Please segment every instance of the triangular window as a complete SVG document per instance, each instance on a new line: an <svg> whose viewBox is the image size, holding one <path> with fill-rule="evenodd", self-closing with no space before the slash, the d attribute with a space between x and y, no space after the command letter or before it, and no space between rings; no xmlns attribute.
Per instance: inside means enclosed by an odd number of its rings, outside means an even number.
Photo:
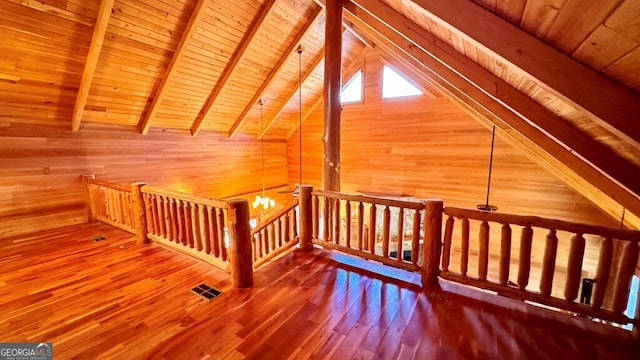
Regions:
<svg viewBox="0 0 640 360"><path fill-rule="evenodd" d="M347 83L341 90L340 98L342 103L346 103L359 102L362 100L362 72L360 69Z"/></svg>
<svg viewBox="0 0 640 360"><path fill-rule="evenodd" d="M391 98L408 96L423 95L422 91L420 90L410 82L404 78L404 74L400 74L387 66L383 66L383 71L382 94L382 98Z"/></svg>

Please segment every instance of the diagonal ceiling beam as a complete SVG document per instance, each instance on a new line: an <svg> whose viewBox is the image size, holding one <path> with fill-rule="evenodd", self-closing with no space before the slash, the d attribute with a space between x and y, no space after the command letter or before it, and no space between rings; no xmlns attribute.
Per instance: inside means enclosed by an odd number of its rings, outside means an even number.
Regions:
<svg viewBox="0 0 640 360"><path fill-rule="evenodd" d="M465 39L525 72L539 81L556 95L595 116L600 124L621 137L640 143L640 96L550 46L494 14L467 0L412 0L424 10L424 14L430 19L461 36Z"/></svg>
<svg viewBox="0 0 640 360"><path fill-rule="evenodd" d="M156 116L162 102L169 88L168 84L175 74L176 69L178 68L177 64L181 61L185 54L187 46L205 13L208 0L198 0L198 1L192 12L188 22L176 47L176 50L173 55L166 70L161 79L160 83L152 97L153 99L149 109L144 117L140 121L138 125L142 134L147 134Z"/></svg>
<svg viewBox="0 0 640 360"><path fill-rule="evenodd" d="M96 68L103 43L114 2L114 0L102 0L100 6L96 20L94 29L86 60L72 116L72 122L71 129L75 132L79 130L83 115L84 110L88 97L93 78Z"/></svg>
<svg viewBox="0 0 640 360"><path fill-rule="evenodd" d="M282 102L272 117L268 120L266 125L261 133L260 132L259 139L260 139L265 135L270 128L276 121L286 106L298 92L301 84L297 84L299 85L295 87L288 93L284 102ZM324 46L313 60L311 65L304 75L302 75L302 84L311 76L318 65L323 61L324 57Z"/></svg>
<svg viewBox="0 0 640 360"><path fill-rule="evenodd" d="M229 137L233 137L238 130L240 125L243 123L252 107L253 107L262 96L265 91L270 85L271 83L277 76L289 59L295 52L296 49L299 44L311 30L315 22L319 17L322 11L322 8L316 6L310 18L289 46L285 51L283 56L279 60L260 87L256 91L253 97L241 113L229 130Z"/></svg>
<svg viewBox="0 0 640 360"><path fill-rule="evenodd" d="M258 32L266 19L274 8L277 0L267 0L252 23L247 33L232 56L231 60L225 67L221 75L195 119L191 127L191 132L193 136L197 135L201 128L204 121L211 111L213 106L221 92L225 87L228 81Z"/></svg>
<svg viewBox="0 0 640 360"><path fill-rule="evenodd" d="M629 175L624 172L637 173L639 169L631 164L621 167L617 166L628 162L594 140L571 128L569 123L544 109L540 105L451 47L421 28L416 28L414 23L380 2L367 0L355 0L361 5L367 7L368 12L352 3L345 3L346 16L350 16L359 26L368 27L400 48L406 55L415 59L431 70L433 74L457 89L468 98L467 100L478 104L489 111L538 145L545 151L551 154L590 183L595 185L612 198L635 213L640 214L638 183L628 183L623 186L604 175L584 159L595 159L601 166L607 169L619 178L626 179ZM555 124L550 130L531 122L515 110L520 110L537 119L543 116L548 118L540 121L544 124ZM574 149L558 142L548 135L563 139L580 150L582 157L577 157ZM512 100L516 109L510 108L507 102ZM578 135L578 140L570 138ZM481 85L490 88L484 90ZM598 153L606 150L606 154ZM586 144L579 143L586 140Z"/></svg>

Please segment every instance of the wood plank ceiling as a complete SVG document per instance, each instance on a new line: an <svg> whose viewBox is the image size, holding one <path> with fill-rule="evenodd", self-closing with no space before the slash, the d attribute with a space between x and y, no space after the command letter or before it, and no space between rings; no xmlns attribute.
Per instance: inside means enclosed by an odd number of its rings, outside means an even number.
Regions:
<svg viewBox="0 0 640 360"><path fill-rule="evenodd" d="M0 119L33 123L62 124L80 132L84 122L130 125L145 134L151 127L182 129L196 135L200 131L212 131L232 136L238 132L284 140L297 129L298 46L302 44L303 118L317 106L322 94L324 19L321 0L45 0L0 0L0 29L4 35L0 45ZM480 118L497 125L517 143L562 178L613 215L624 207L640 217L640 80L640 0L345 0L344 64L347 68L369 44L381 47L399 61L405 61ZM267 129L261 130L259 99L265 97L264 118Z"/></svg>

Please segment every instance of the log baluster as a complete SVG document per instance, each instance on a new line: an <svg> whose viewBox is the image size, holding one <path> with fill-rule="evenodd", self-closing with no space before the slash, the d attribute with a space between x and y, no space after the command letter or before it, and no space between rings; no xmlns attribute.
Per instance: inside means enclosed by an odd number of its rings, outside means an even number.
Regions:
<svg viewBox="0 0 640 360"><path fill-rule="evenodd" d="M375 253L376 233L376 205L371 203L370 207L369 216L370 214L369 223L369 240L368 249L371 253Z"/></svg>
<svg viewBox="0 0 640 360"><path fill-rule="evenodd" d="M145 208L146 219L147 229L147 234L155 234L154 224L153 221L153 213L152 206L151 195L147 194L148 193L143 193L143 197Z"/></svg>
<svg viewBox="0 0 640 360"><path fill-rule="evenodd" d="M638 262L638 256L639 250L637 242L626 242L622 248L622 256L615 279L613 294L612 311L617 314L625 312L628 300L631 280Z"/></svg>
<svg viewBox="0 0 640 360"><path fill-rule="evenodd" d="M308 185L300 185L299 199L300 225L300 248L307 251L313 248L312 240L317 233L317 226L315 218L317 211L313 209L313 202L314 198L312 195L313 188ZM281 221L279 221L279 226L281 226Z"/></svg>
<svg viewBox="0 0 640 360"><path fill-rule="evenodd" d="M292 235L292 239L294 239L298 237L298 228L297 213L295 208L294 208L290 210L291 214L291 219Z"/></svg>
<svg viewBox="0 0 640 360"><path fill-rule="evenodd" d="M133 227L134 227L136 234L136 243L140 245L148 242L147 231L147 226L143 194L140 189L146 184L144 183L132 183L131 186L131 202Z"/></svg>
<svg viewBox="0 0 640 360"><path fill-rule="evenodd" d="M557 252L558 240L555 229L551 229L546 237L545 248L540 281L540 292L545 296L550 296L552 290L552 286Z"/></svg>
<svg viewBox="0 0 640 360"><path fill-rule="evenodd" d="M202 251L203 247L201 236L201 233L199 232L199 228L198 224L200 220L198 218L198 210L199 204L195 203L191 203L191 208L190 206L191 214L191 222L192 226L191 226L194 245L198 251Z"/></svg>
<svg viewBox="0 0 640 360"><path fill-rule="evenodd" d="M608 282L611 268L613 249L613 242L612 238L603 238L602 242L601 242L595 279L592 299L592 306L596 309L600 309L603 303Z"/></svg>
<svg viewBox="0 0 640 360"><path fill-rule="evenodd" d="M388 205L383 209L383 214L382 245L382 257L388 257L389 255L390 227L390 209Z"/></svg>
<svg viewBox="0 0 640 360"><path fill-rule="evenodd" d="M271 224L268 226L269 234L269 252L274 250L275 249L276 249L277 240L276 237L275 224Z"/></svg>
<svg viewBox="0 0 640 360"><path fill-rule="evenodd" d="M289 213L287 212L284 217L285 227L284 231L285 235L284 242L287 243L292 239L290 235L291 234L290 229L290 224L291 224L290 220Z"/></svg>
<svg viewBox="0 0 640 360"><path fill-rule="evenodd" d="M453 216L448 216L445 226L443 248L442 263L442 267L444 271L448 271L449 265L450 265L451 247L453 231L455 220Z"/></svg>
<svg viewBox="0 0 640 360"><path fill-rule="evenodd" d="M502 225L501 234L501 243L499 263L499 268L498 283L502 285L507 285L509 277L510 267L511 242L512 240L512 231L510 225L506 223Z"/></svg>
<svg viewBox="0 0 640 360"><path fill-rule="evenodd" d="M207 255L211 253L211 242L210 244L211 230L209 224L209 211L207 210L208 206L200 204L199 207L199 216L200 232L202 240L204 251Z"/></svg>
<svg viewBox="0 0 640 360"><path fill-rule="evenodd" d="M170 198L164 198L163 203L163 213L164 217L163 220L165 228L166 235L165 237L170 240L172 239L173 235L171 231L171 218L169 209L170 203Z"/></svg>
<svg viewBox="0 0 640 360"><path fill-rule="evenodd" d="M277 226L277 230L278 246L282 246L284 241L283 241L285 237L283 233L282 218L278 218L276 221Z"/></svg>
<svg viewBox="0 0 640 360"><path fill-rule="evenodd" d="M403 261L403 256L404 252L403 248L404 236L404 208L400 207L398 213L398 229L396 253L397 254L396 258L400 261Z"/></svg>
<svg viewBox="0 0 640 360"><path fill-rule="evenodd" d="M411 254L411 262L414 264L418 264L419 259L420 239L420 231L421 227L420 216L420 210L414 210L413 219L412 249Z"/></svg>
<svg viewBox="0 0 640 360"><path fill-rule="evenodd" d="M150 195L150 203L152 216L153 230L153 234L156 235L160 235L159 223L158 219L159 215L158 216L157 201L157 196L155 195Z"/></svg>
<svg viewBox="0 0 640 360"><path fill-rule="evenodd" d="M461 223L461 254L460 271L463 277L467 276L468 267L469 247L469 220L466 218L462 218Z"/></svg>
<svg viewBox="0 0 640 360"><path fill-rule="evenodd" d="M323 223L322 236L324 241L331 241L330 230L329 218L330 216L330 200L325 196L323 199Z"/></svg>
<svg viewBox="0 0 640 360"><path fill-rule="evenodd" d="M565 285L564 296L567 301L572 302L577 298L581 275L582 265L585 247L585 240L582 234L577 234L572 237L570 246L567 270L567 277Z"/></svg>
<svg viewBox="0 0 640 360"><path fill-rule="evenodd" d="M357 223L358 230L357 236L358 248L361 252L362 251L364 245L364 249L366 249L366 244L363 245L364 241L364 206L362 202L359 202L358 208Z"/></svg>
<svg viewBox="0 0 640 360"><path fill-rule="evenodd" d="M333 238L336 244L340 244L341 233L340 229L341 225L340 214L340 209L341 203L340 205L340 200L336 198L333 203L334 208L333 216L334 214L333 221Z"/></svg>
<svg viewBox="0 0 640 360"><path fill-rule="evenodd" d="M178 221L176 213L177 213L176 209L177 203L175 199L170 197L169 202L169 214L171 222L171 227L172 239L169 239L172 241L176 243L180 243L178 232Z"/></svg>
<svg viewBox="0 0 640 360"><path fill-rule="evenodd" d="M487 279L488 269L489 247L489 237L490 227L487 221L483 221L480 226L479 235L479 256L478 275L480 280L484 281Z"/></svg>
<svg viewBox="0 0 640 360"><path fill-rule="evenodd" d="M319 197L313 194L312 199L312 215L313 229L312 238L315 239L319 239L320 234L319 229L320 226ZM311 248L308 246L307 244L307 248Z"/></svg>
<svg viewBox="0 0 640 360"><path fill-rule="evenodd" d="M218 221L218 232L220 248L221 255L222 261L226 261L228 257L227 249L228 245L227 240L228 239L225 235L225 231L224 228L226 223L225 218L224 210L220 208L217 209Z"/></svg>
<svg viewBox="0 0 640 360"><path fill-rule="evenodd" d="M527 227L522 228L520 244L520 249L519 264L517 281L518 287L523 290L528 286L531 264L531 256L533 233L533 229L529 226L525 226Z"/></svg>
<svg viewBox="0 0 640 360"><path fill-rule="evenodd" d="M184 223L184 211L183 209L184 205L184 201L180 200L181 199L176 199L176 216L178 227L178 238L176 242L185 245L187 244L186 239Z"/></svg>
<svg viewBox="0 0 640 360"><path fill-rule="evenodd" d="M220 254L220 247L221 249L220 242L223 240L219 237L218 226L218 221L216 212L216 208L212 208L211 206L207 206L208 219L210 232L211 249L214 256L219 258Z"/></svg>
<svg viewBox="0 0 640 360"><path fill-rule="evenodd" d="M160 195L156 196L157 218L158 225L159 231L159 235L165 238L167 237L164 218L165 218L164 213L164 197Z"/></svg>
<svg viewBox="0 0 640 360"><path fill-rule="evenodd" d="M345 220L346 224L345 237L346 248L351 248L351 206L350 201L347 200L345 204Z"/></svg>

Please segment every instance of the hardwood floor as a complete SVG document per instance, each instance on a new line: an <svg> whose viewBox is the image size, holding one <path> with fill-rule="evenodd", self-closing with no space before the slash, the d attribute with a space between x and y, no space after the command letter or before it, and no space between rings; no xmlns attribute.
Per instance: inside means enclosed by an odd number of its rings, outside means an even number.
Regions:
<svg viewBox="0 0 640 360"><path fill-rule="evenodd" d="M183 359L297 359L320 358L343 359L448 359L471 358L494 359L640 359L640 349L624 333L578 318L573 318L449 284L442 284L445 291L426 296L418 286L382 276L355 266L345 257L317 250L312 253L296 251L256 271L254 289L232 290L227 274L196 260L153 244L136 246L132 235L102 224L84 224L0 241L0 341L51 341L54 346L54 358ZM188 290L202 281L223 291L222 295L210 302L201 299ZM108 239L96 243L89 239L99 233ZM406 272L387 270L406 278L411 278Z"/></svg>

